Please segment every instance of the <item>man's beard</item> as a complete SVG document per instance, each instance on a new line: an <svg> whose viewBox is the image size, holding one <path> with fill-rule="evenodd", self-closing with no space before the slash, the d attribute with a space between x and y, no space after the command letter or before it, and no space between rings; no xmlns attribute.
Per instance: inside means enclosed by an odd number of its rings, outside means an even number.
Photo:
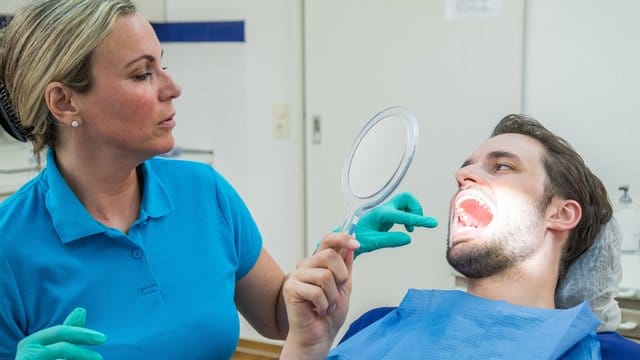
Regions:
<svg viewBox="0 0 640 360"><path fill-rule="evenodd" d="M489 239L472 241L459 244L453 248L449 242L450 236L447 237L447 262L455 269L466 277L472 279L480 279L503 273L530 257L534 252L532 245L537 238L543 235L538 233L538 227L542 217L540 206L531 205L531 208L517 217L506 220L501 232L492 234ZM516 219L520 220L519 224L515 224Z"/></svg>
<svg viewBox="0 0 640 360"><path fill-rule="evenodd" d="M483 246L477 246L471 249L464 251L456 251L454 256L450 247L447 250L447 260L451 266L466 277L472 279L477 279L489 277L501 273L514 266L517 262L513 255L507 253L502 245L495 243L491 243Z"/></svg>

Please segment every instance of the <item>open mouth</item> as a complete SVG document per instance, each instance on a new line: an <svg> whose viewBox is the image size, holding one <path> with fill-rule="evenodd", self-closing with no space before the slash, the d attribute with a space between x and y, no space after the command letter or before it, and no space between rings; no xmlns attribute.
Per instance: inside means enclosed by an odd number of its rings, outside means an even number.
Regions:
<svg viewBox="0 0 640 360"><path fill-rule="evenodd" d="M460 224L466 227L481 228L486 227L493 220L493 211L489 203L485 199L485 198L475 191L471 191L469 192L461 193L457 198L455 202L455 214Z"/></svg>

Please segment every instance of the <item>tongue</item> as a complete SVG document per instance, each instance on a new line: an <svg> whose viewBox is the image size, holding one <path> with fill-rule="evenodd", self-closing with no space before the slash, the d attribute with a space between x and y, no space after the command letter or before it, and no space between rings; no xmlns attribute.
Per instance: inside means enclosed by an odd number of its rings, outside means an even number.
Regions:
<svg viewBox="0 0 640 360"><path fill-rule="evenodd" d="M493 217L492 213L486 208L480 205L477 200L471 199L465 200L459 205L469 217L470 225L478 227L484 227L490 223Z"/></svg>

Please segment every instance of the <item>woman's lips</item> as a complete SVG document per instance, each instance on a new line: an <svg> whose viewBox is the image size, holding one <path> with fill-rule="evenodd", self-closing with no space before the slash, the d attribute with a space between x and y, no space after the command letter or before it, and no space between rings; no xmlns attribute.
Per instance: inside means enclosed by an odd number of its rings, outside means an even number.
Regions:
<svg viewBox="0 0 640 360"><path fill-rule="evenodd" d="M175 119L174 119L173 115L168 118L164 120L158 124L160 127L167 128L171 128L175 127L176 123Z"/></svg>

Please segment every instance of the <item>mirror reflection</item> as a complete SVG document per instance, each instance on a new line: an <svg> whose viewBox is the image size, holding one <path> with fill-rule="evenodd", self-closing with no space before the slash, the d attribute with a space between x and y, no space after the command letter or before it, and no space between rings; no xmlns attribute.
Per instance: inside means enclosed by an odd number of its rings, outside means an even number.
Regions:
<svg viewBox="0 0 640 360"><path fill-rule="evenodd" d="M372 127L362 139L353 155L349 172L349 182L353 195L360 198L370 197L384 187L394 174L401 162L405 150L407 139L405 124L402 119L396 116L389 116Z"/></svg>

